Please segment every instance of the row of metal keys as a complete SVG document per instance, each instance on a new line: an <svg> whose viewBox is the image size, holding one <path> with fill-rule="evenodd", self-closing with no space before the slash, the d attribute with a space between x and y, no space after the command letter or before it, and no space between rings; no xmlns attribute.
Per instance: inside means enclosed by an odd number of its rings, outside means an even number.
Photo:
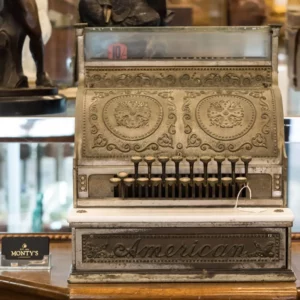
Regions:
<svg viewBox="0 0 300 300"><path fill-rule="evenodd" d="M225 197L229 198L229 190L234 198L237 193L247 182L249 164L252 159L250 156L242 156L241 159L245 167L244 177L236 177L236 165L239 160L238 156L231 156L226 159L231 163L231 177L222 177L222 165L226 158L223 156L217 156L213 158L217 163L217 177L209 177L208 168L209 164L213 159L208 156L202 156L200 159L203 165L203 175L195 176L194 168L198 158L196 157L187 157L186 160L189 164L190 171L189 176L181 177L180 172L180 165L183 160L183 156L174 156L170 159L175 163L175 177L169 177L166 172L166 168L170 158L164 155L157 158L161 165L162 172L160 177L155 177L152 173L152 166L156 159L154 156L146 156L144 159L139 156L135 156L130 159L134 164L134 174L132 178L125 172L120 172L117 177L109 179L115 187L119 187L119 195L124 199L128 193L129 188L134 192L131 193L132 197L143 197L148 198L150 193L152 197L156 194L160 199L163 195L167 198L181 198L183 194L187 198L195 198L197 194L200 199L203 194L205 198L216 198L216 189L220 199L225 192ZM147 175L141 177L139 173L139 166L142 161L146 162L148 170ZM236 186L239 189L236 191ZM223 187L225 190L223 194Z"/></svg>

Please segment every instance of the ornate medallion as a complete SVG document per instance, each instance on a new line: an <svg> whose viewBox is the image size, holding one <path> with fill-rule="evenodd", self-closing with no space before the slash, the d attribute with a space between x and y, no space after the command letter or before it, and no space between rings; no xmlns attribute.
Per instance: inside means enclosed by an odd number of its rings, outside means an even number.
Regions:
<svg viewBox="0 0 300 300"><path fill-rule="evenodd" d="M244 136L254 125L256 117L256 111L254 106L251 101L243 97L235 95L215 95L213 96L207 97L200 101L196 108L196 118L200 127L202 128L204 132L213 137L220 140L233 140Z"/></svg>
<svg viewBox="0 0 300 300"><path fill-rule="evenodd" d="M124 140L133 141L144 139L152 134L157 130L161 123L163 118L163 109L160 103L155 99L151 97L142 95L124 95L112 99L105 104L103 112L103 119L106 126L114 135Z"/></svg>

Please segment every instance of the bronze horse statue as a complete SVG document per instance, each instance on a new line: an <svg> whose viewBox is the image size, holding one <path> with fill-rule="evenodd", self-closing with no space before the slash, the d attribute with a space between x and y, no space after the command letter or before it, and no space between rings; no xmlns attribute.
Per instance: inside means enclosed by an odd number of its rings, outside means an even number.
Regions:
<svg viewBox="0 0 300 300"><path fill-rule="evenodd" d="M166 0L80 0L79 7L79 11L82 22L86 23L90 26L100 27L109 26L127 27L142 26L162 26L169 22L172 17L172 13L167 11L166 6Z"/></svg>
<svg viewBox="0 0 300 300"><path fill-rule="evenodd" d="M50 79L48 78L44 69L44 47L39 19L37 6L35 0L0 0L0 88L28 88L28 78L23 74L22 59L22 53L24 42L27 35L30 39L30 49L37 68L37 74L36 85L43 87L52 87L53 85Z"/></svg>

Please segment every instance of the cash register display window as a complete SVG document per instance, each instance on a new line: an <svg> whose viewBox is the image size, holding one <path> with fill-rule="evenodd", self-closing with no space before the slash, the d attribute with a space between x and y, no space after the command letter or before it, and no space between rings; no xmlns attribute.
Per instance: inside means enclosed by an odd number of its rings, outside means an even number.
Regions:
<svg viewBox="0 0 300 300"><path fill-rule="evenodd" d="M122 29L117 28L109 29L88 28L85 40L85 61L104 60L166 60L183 59L187 60L200 59L237 59L260 60L270 60L270 37L268 31L269 27L253 28L251 27L242 29L234 27L226 28L218 27L219 31L212 27L207 29L199 28L168 28L168 32L163 28L142 28L136 29L132 28ZM247 34L244 33L247 29Z"/></svg>

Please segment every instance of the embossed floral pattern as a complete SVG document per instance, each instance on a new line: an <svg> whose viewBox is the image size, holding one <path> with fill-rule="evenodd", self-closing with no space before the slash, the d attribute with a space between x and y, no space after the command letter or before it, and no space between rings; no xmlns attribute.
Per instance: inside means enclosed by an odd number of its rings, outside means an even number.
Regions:
<svg viewBox="0 0 300 300"><path fill-rule="evenodd" d="M148 125L149 121L151 117L151 111L147 103L143 101L129 100L127 100L122 102L116 107L114 115L116 119L118 126L124 126L128 128L139 128Z"/></svg>
<svg viewBox="0 0 300 300"><path fill-rule="evenodd" d="M97 135L94 139L93 149L94 148L102 148L106 146L108 142L109 141L105 138L104 137L102 134Z"/></svg>
<svg viewBox="0 0 300 300"><path fill-rule="evenodd" d="M173 148L173 139L167 134L163 134L158 140L158 145L162 147L169 148Z"/></svg>
<svg viewBox="0 0 300 300"><path fill-rule="evenodd" d="M188 143L187 148L195 147L196 148L200 146L202 142L200 138L197 138L199 137L195 134L191 134L193 135L190 135L188 139Z"/></svg>
<svg viewBox="0 0 300 300"><path fill-rule="evenodd" d="M239 101L235 100L220 100L220 101L212 103L211 104L208 110L208 116L211 122L211 125L214 125L223 128L232 128L237 126L241 126L244 116L244 110Z"/></svg>
<svg viewBox="0 0 300 300"><path fill-rule="evenodd" d="M176 72L171 68L157 68L154 70L150 68L122 69L101 69L100 75L98 69L89 68L86 75L86 86L90 88L107 88L116 87L120 88L145 87L228 87L266 87L271 86L272 81L271 68L248 68L214 68L181 68L176 70Z"/></svg>
<svg viewBox="0 0 300 300"><path fill-rule="evenodd" d="M252 144L256 147L262 147L267 148L267 142L265 137L260 133L259 133L253 138L252 139Z"/></svg>

